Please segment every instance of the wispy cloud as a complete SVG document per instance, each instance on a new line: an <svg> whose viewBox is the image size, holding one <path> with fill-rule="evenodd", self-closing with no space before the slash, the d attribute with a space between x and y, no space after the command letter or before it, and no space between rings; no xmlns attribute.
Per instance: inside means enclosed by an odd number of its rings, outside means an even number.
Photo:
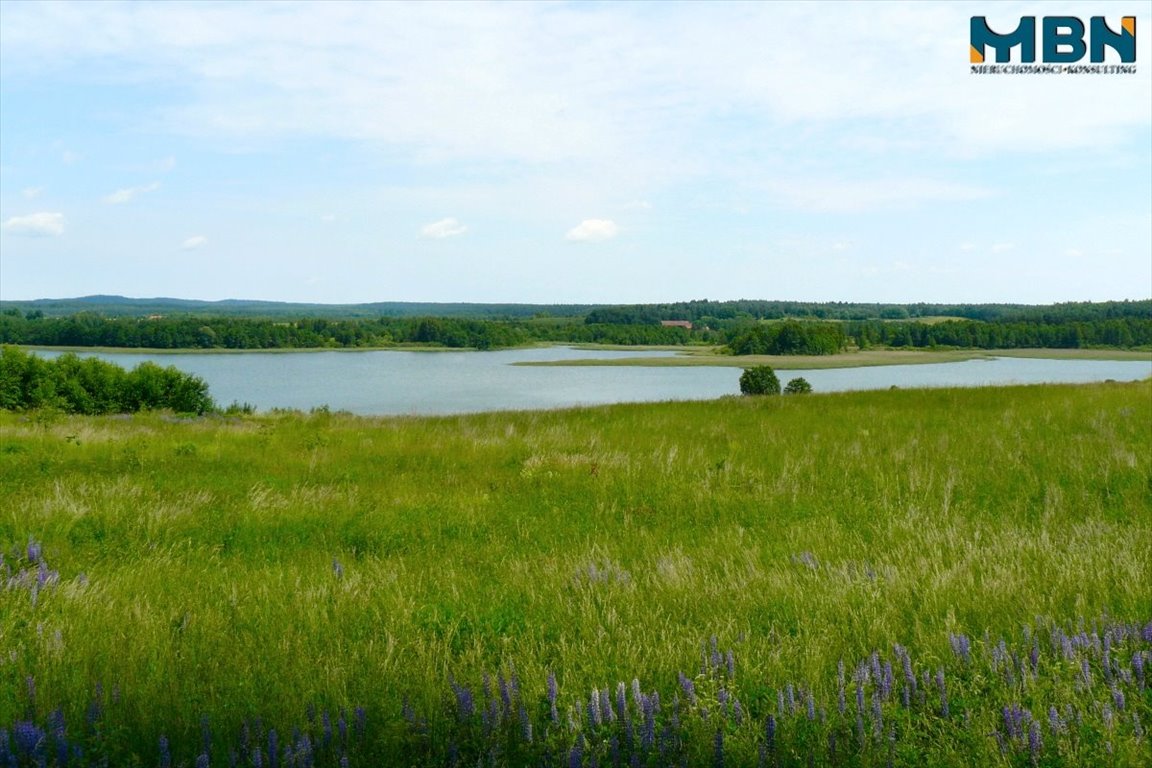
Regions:
<svg viewBox="0 0 1152 768"><path fill-rule="evenodd" d="M44 187L40 186L41 187L30 187L22 189L22 196L27 199L34 199L40 196L44 190Z"/></svg>
<svg viewBox="0 0 1152 768"><path fill-rule="evenodd" d="M159 189L159 182L155 182L145 185L120 189L104 197L103 201L108 204L123 204L131 201L140 195L149 193Z"/></svg>
<svg viewBox="0 0 1152 768"><path fill-rule="evenodd" d="M18 235L38 237L56 237L63 234L65 226L65 218L63 214L58 212L38 212L21 216L14 216L5 221L0 227L3 231Z"/></svg>
<svg viewBox="0 0 1152 768"><path fill-rule="evenodd" d="M454 218L449 217L429 224L425 226L421 229L421 236L425 238L441 239L458 236L467 232L467 227Z"/></svg>
<svg viewBox="0 0 1152 768"><path fill-rule="evenodd" d="M994 192L986 187L924 178L898 178L892 179L842 180L815 180L803 179L775 182L767 186L775 201L791 207L808 211L841 212L857 212L909 208L932 202L956 202L976 200L991 196Z"/></svg>
<svg viewBox="0 0 1152 768"><path fill-rule="evenodd" d="M566 239L578 242L597 242L615 238L620 230L613 220L603 219L588 219L583 221L577 226L569 230L566 234Z"/></svg>
<svg viewBox="0 0 1152 768"><path fill-rule="evenodd" d="M208 243L208 237L201 235L197 235L186 238L180 245L182 250L191 250L200 248L204 246Z"/></svg>

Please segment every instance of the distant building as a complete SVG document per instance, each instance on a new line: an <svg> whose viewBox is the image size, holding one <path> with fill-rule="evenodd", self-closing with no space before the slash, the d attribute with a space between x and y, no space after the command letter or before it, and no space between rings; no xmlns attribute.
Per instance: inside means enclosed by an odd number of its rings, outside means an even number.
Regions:
<svg viewBox="0 0 1152 768"><path fill-rule="evenodd" d="M692 322L687 320L662 320L661 325L665 327L681 327L690 330L693 328Z"/></svg>

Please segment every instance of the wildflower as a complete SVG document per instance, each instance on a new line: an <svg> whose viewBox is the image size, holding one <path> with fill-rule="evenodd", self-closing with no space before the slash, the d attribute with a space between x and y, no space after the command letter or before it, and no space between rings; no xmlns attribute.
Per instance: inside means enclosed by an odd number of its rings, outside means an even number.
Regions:
<svg viewBox="0 0 1152 768"><path fill-rule="evenodd" d="M724 738L723 729L717 728L714 742L714 752L713 763L716 768L723 768L724 764Z"/></svg>
<svg viewBox="0 0 1152 768"><path fill-rule="evenodd" d="M40 563L42 556L42 548L41 544L30 538L27 548L27 560L32 563Z"/></svg>
<svg viewBox="0 0 1152 768"><path fill-rule="evenodd" d="M620 720L625 721L628 719L627 714L627 706L626 687L623 682L619 682L617 687L616 704ZM681 675L682 680L686 679Z"/></svg>
<svg viewBox="0 0 1152 768"><path fill-rule="evenodd" d="M209 768L210 762L208 754L202 752L198 757L195 764L196 768Z"/></svg>
<svg viewBox="0 0 1152 768"><path fill-rule="evenodd" d="M945 718L949 718L949 702L946 690L944 672L943 668L938 668L936 676L936 683L940 692L941 712L941 716Z"/></svg>
<svg viewBox="0 0 1152 768"><path fill-rule="evenodd" d="M171 764L171 758L169 741L166 736L161 735L159 739L159 764L160 768L170 768Z"/></svg>
<svg viewBox="0 0 1152 768"><path fill-rule="evenodd" d="M1064 725L1061 719L1058 711L1055 706L1050 706L1048 713L1048 717L1050 729L1053 734L1058 734L1063 731Z"/></svg>
<svg viewBox="0 0 1152 768"><path fill-rule="evenodd" d="M568 764L569 768L582 768L583 762L583 753L584 739L582 734L578 734L576 739L569 753L568 760Z"/></svg>
<svg viewBox="0 0 1152 768"><path fill-rule="evenodd" d="M599 697L599 690L593 689L590 696L588 704L588 716L589 722L592 727L599 727L602 721Z"/></svg>
<svg viewBox="0 0 1152 768"><path fill-rule="evenodd" d="M556 679L554 673L550 671L548 676L547 685L548 697L551 713L553 723L558 724L559 720L557 708L557 697L558 693Z"/></svg>
<svg viewBox="0 0 1152 768"><path fill-rule="evenodd" d="M1029 726L1029 732L1028 736L1030 757L1033 765L1037 766L1042 745L1038 724L1033 720Z"/></svg>

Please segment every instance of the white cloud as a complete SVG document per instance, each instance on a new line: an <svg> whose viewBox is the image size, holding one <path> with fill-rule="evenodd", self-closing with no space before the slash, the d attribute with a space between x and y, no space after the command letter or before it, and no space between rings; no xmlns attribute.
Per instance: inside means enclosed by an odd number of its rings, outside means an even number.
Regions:
<svg viewBox="0 0 1152 768"><path fill-rule="evenodd" d="M155 166L156 170L160 172L169 172L175 169L176 165L176 158L173 156L167 156L156 163Z"/></svg>
<svg viewBox="0 0 1152 768"><path fill-rule="evenodd" d="M65 227L65 218L63 214L58 212L40 212L21 216L11 217L0 226L5 231L17 235L49 237L54 237L62 235Z"/></svg>
<svg viewBox="0 0 1152 768"><path fill-rule="evenodd" d="M108 204L121 204L129 202L140 195L152 192L159 188L159 183L153 182L151 184L121 189L114 192L104 197L103 201Z"/></svg>
<svg viewBox="0 0 1152 768"><path fill-rule="evenodd" d="M611 239L617 236L619 228L612 220L602 219L589 219L583 221L577 226L566 232L566 240L582 242L597 242Z"/></svg>
<svg viewBox="0 0 1152 768"><path fill-rule="evenodd" d="M39 197L42 193L45 187L29 187L22 190L23 197L27 199L33 199Z"/></svg>
<svg viewBox="0 0 1152 768"><path fill-rule="evenodd" d="M429 224L423 227L421 231L421 236L425 238L442 239L462 235L467 231L467 227L454 218L449 217Z"/></svg>
<svg viewBox="0 0 1152 768"><path fill-rule="evenodd" d="M182 242L180 246L182 250L191 250L199 248L207 244L208 240L206 236L199 235L189 237Z"/></svg>

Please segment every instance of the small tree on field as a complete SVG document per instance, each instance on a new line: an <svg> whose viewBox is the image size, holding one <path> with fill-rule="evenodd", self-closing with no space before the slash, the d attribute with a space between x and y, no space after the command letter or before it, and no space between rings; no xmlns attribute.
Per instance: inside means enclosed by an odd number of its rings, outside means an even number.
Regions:
<svg viewBox="0 0 1152 768"><path fill-rule="evenodd" d="M784 394L806 394L812 392L812 387L808 381L802 377L798 377L791 380L787 383L784 389Z"/></svg>
<svg viewBox="0 0 1152 768"><path fill-rule="evenodd" d="M743 395L778 395L782 391L779 380L771 367L767 366L757 366L744 370L740 378L740 388Z"/></svg>

